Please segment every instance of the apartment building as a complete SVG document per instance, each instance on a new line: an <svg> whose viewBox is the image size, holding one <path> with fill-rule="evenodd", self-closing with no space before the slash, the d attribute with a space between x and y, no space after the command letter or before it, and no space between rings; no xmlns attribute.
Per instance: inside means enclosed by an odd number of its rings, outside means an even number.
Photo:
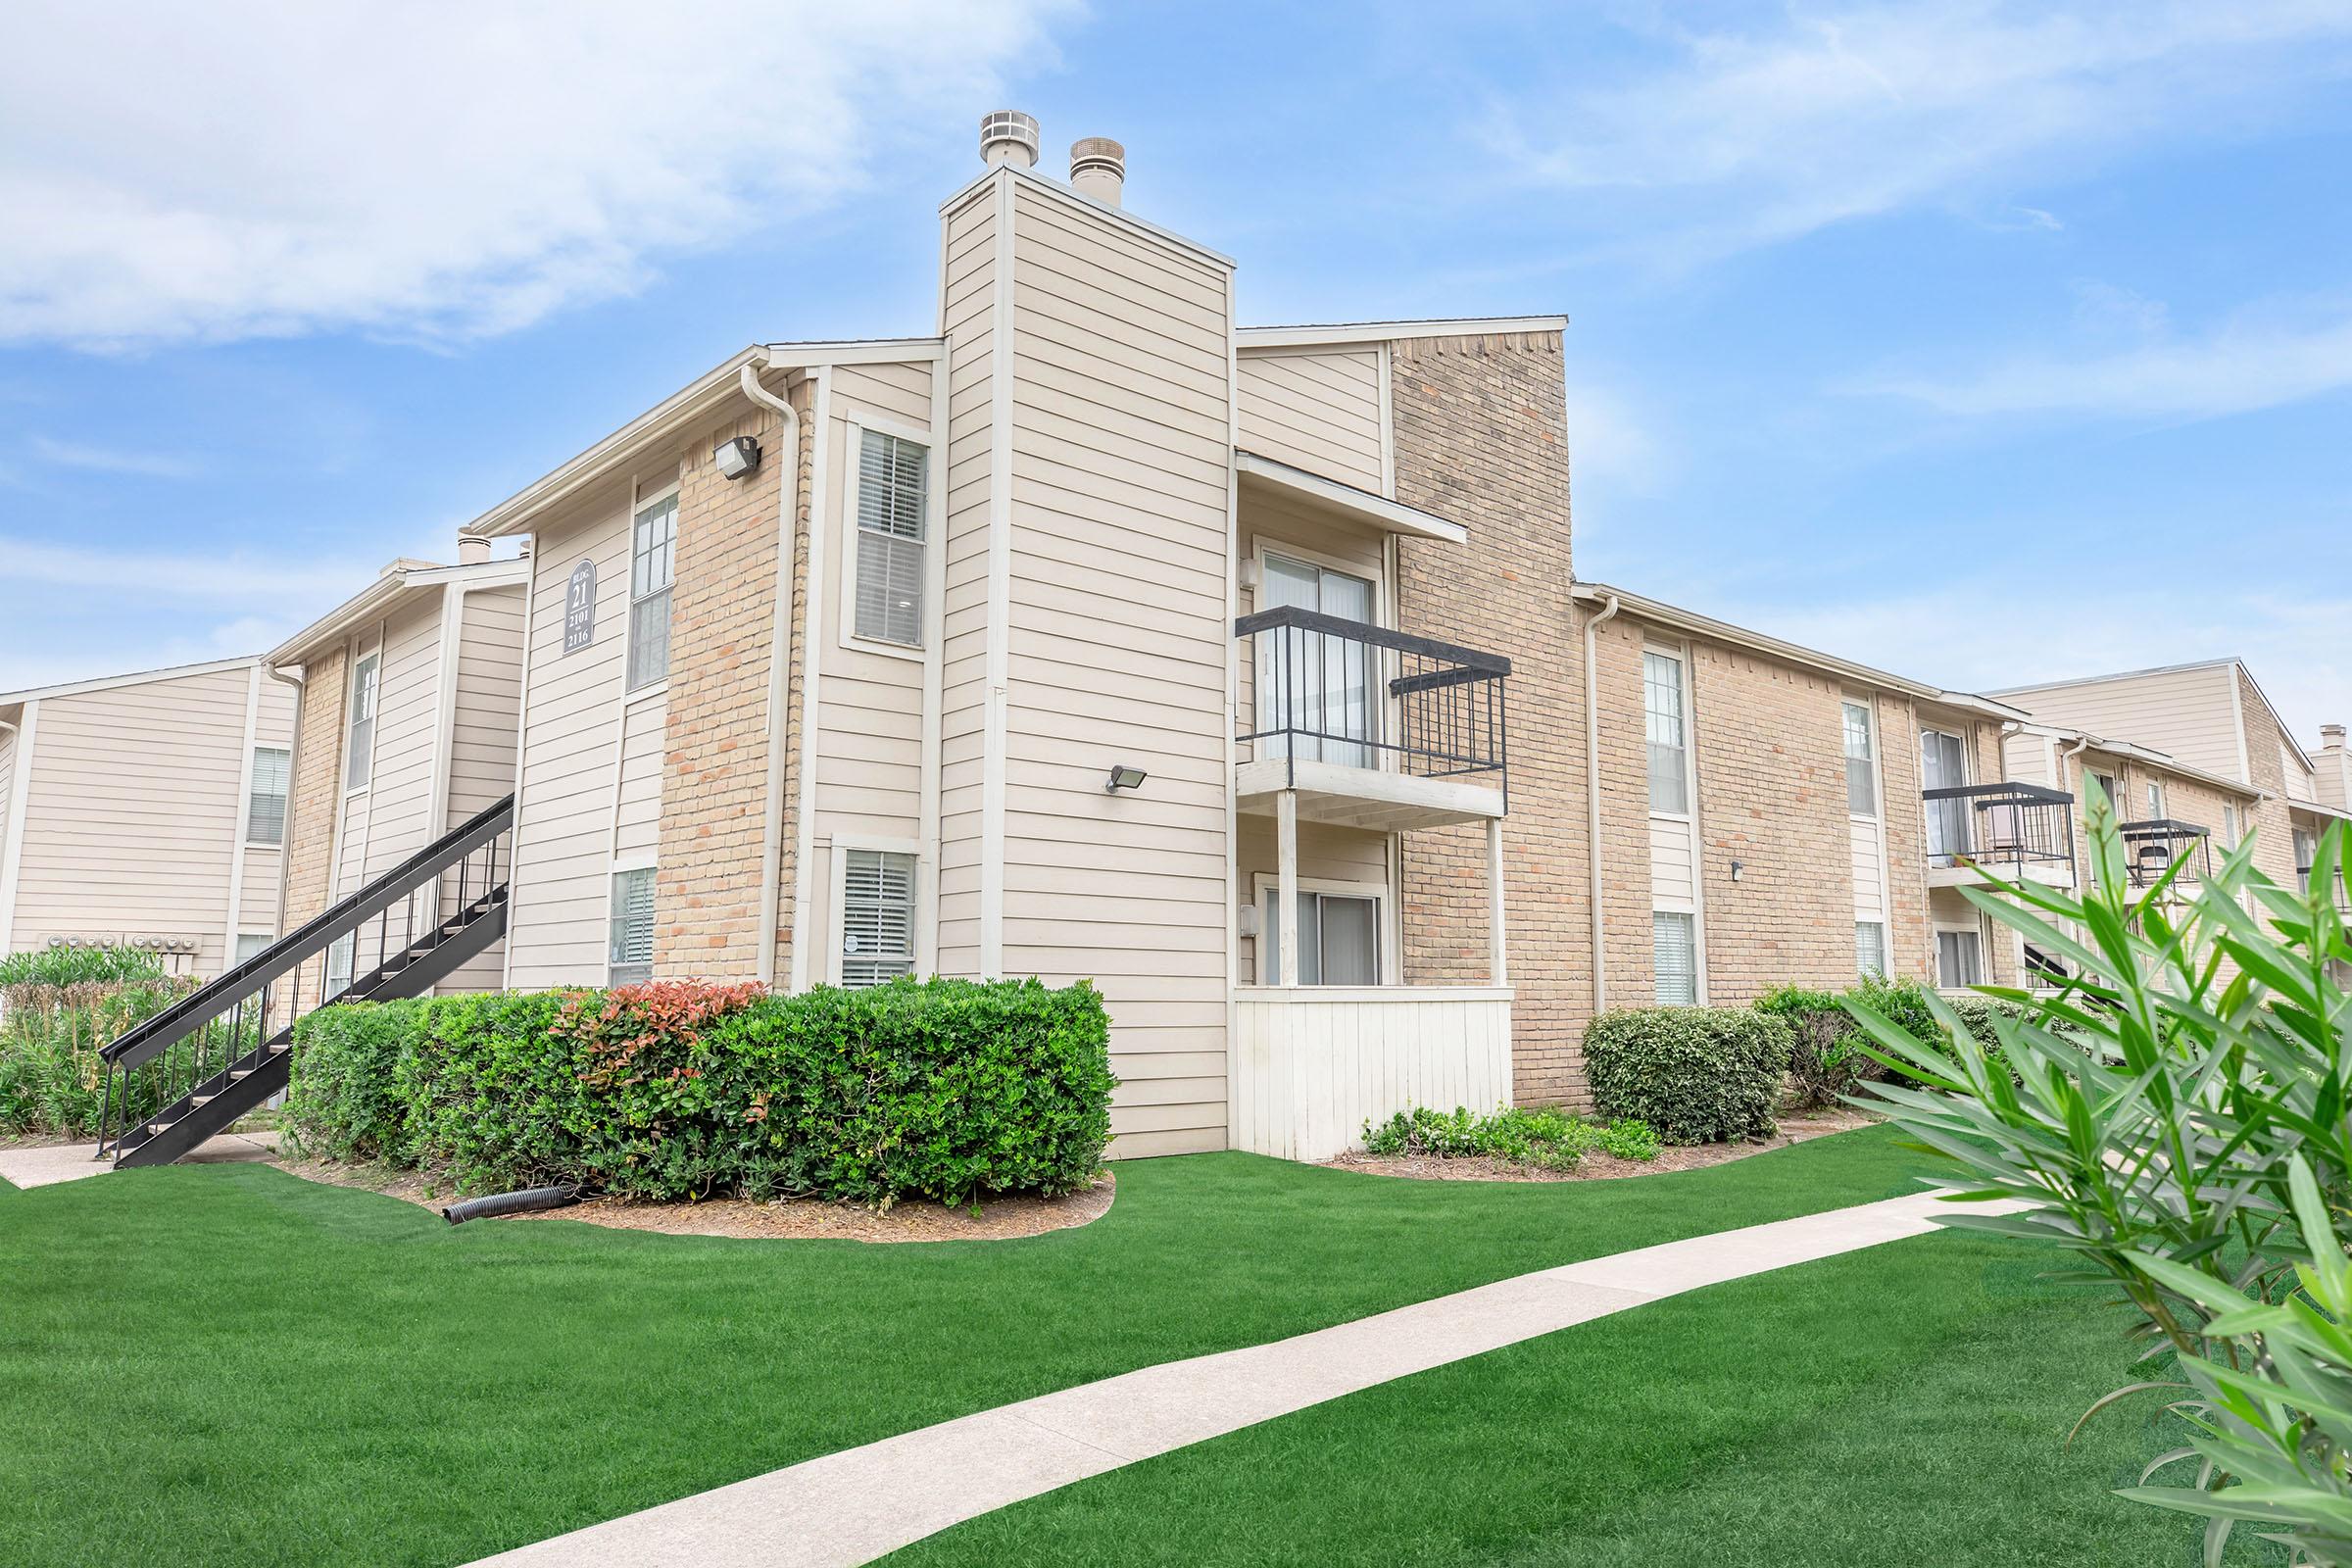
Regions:
<svg viewBox="0 0 2352 1568"><path fill-rule="evenodd" d="M267 944L277 931L295 700L292 689L269 677L261 659L239 658L0 694L0 953L55 946L126 944L156 951L174 972L211 975Z"/></svg>
<svg viewBox="0 0 2352 1568"><path fill-rule="evenodd" d="M2233 848L2248 833L2255 836L2254 864L2276 882L2298 883L2308 871L2319 836L2329 822L2350 816L2344 801L2341 726L2333 728L2333 776L2300 745L2242 661L2224 659L2034 685L1994 694L2045 722L2132 738L2205 776L2250 793L2251 799L2221 789L2191 811L2180 800L2154 800L2143 790L2119 803L2129 840L2155 858L2192 850L2199 842L2210 850Z"/></svg>
<svg viewBox="0 0 2352 1568"><path fill-rule="evenodd" d="M372 581L265 656L268 667L301 692L292 730L293 800L280 929L291 931L367 886L514 788L527 561L492 561L487 540L463 541L457 565L402 559L387 564ZM340 992L465 901L468 890L453 883L401 905L396 918L346 935L326 951L318 974L303 976L304 998ZM437 982L440 993L497 990L503 982L503 953L495 943Z"/></svg>

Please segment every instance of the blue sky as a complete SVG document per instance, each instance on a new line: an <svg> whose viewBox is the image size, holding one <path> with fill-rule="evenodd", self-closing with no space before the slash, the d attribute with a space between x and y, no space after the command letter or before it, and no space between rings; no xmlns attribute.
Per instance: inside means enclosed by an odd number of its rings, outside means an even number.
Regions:
<svg viewBox="0 0 2352 1568"><path fill-rule="evenodd" d="M1236 256L1246 322L1566 312L1578 571L1944 684L1977 686L2241 653L2305 738L2352 703L2352 4L1433 7L1099 6L453 4L118 8L99 37L66 5L19 0L0 30L0 688L263 649L403 554L448 557L452 529L748 342L929 330L940 199L974 173L977 118L1009 105L1042 119L1050 169L1081 134L1128 144L1130 209Z"/></svg>

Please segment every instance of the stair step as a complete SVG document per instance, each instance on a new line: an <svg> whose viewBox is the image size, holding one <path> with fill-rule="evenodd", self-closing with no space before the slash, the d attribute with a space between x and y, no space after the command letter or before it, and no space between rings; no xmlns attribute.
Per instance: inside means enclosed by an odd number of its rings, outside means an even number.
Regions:
<svg viewBox="0 0 2352 1568"><path fill-rule="evenodd" d="M161 1136L176 1123L167 1121L165 1122L152 1122L147 1125L147 1130L151 1138Z"/></svg>
<svg viewBox="0 0 2352 1568"><path fill-rule="evenodd" d="M251 1076L254 1069L231 1069L227 1075L232 1083L241 1081Z"/></svg>
<svg viewBox="0 0 2352 1568"><path fill-rule="evenodd" d="M190 1103L192 1108L199 1108L211 1102L218 1096L206 1095L196 1095L190 1097Z"/></svg>

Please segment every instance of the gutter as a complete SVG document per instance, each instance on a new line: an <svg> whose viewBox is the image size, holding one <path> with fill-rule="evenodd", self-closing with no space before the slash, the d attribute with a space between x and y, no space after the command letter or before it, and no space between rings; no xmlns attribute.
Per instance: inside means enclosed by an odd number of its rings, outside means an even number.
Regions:
<svg viewBox="0 0 2352 1568"><path fill-rule="evenodd" d="M1618 595L1609 593L1604 611L1587 620L1584 630L1589 857L1591 895L1592 969L1594 1018L1606 1010L1605 923L1601 859L1599 733L1597 708L1597 627L1618 614L1621 607Z"/></svg>
<svg viewBox="0 0 2352 1568"><path fill-rule="evenodd" d="M773 365L763 350L755 362L740 367L740 387L747 398L775 412L784 425L778 444L778 462L790 464L779 479L776 572L767 701L767 760L762 822L761 876L758 927L757 978L763 984L773 984L780 910L780 876L782 822L787 761L789 668L792 606L793 536L799 494L800 417L788 400L775 397L760 383L760 369ZM816 576L817 529L812 526L809 612L813 629L821 595ZM815 639L811 630L809 687L813 687ZM796 968L802 945L796 930Z"/></svg>

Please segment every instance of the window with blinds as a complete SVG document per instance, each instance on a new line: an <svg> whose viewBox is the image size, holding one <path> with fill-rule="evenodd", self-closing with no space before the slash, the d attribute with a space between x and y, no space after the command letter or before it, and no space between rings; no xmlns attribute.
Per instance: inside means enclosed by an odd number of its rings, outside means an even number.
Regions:
<svg viewBox="0 0 2352 1568"><path fill-rule="evenodd" d="M1857 974L1865 976L1876 975L1884 977L1887 972L1886 954L1886 937L1884 923L1856 921L1855 927Z"/></svg>
<svg viewBox="0 0 2352 1568"><path fill-rule="evenodd" d="M274 942L273 936L264 933L240 933L237 937L232 960L234 964L241 964L258 956Z"/></svg>
<svg viewBox="0 0 2352 1568"><path fill-rule="evenodd" d="M1980 933L1968 930L1946 930L1936 932L1938 986L1944 989L1960 989L1981 984L1983 980L1982 951Z"/></svg>
<svg viewBox="0 0 2352 1568"><path fill-rule="evenodd" d="M1697 985L1694 917L1689 912L1653 911L1653 950L1656 1003L1663 1005L1695 1005L1697 1001Z"/></svg>
<svg viewBox="0 0 2352 1568"><path fill-rule="evenodd" d="M1650 808L1653 812L1687 814L1690 808L1682 661L1679 657L1655 651L1643 652L1645 719L1647 740Z"/></svg>
<svg viewBox="0 0 2352 1568"><path fill-rule="evenodd" d="M671 591L673 582L678 502L674 493L640 510L635 515L632 534L630 623L626 687L632 691L663 679L668 671Z"/></svg>
<svg viewBox="0 0 2352 1568"><path fill-rule="evenodd" d="M356 942L356 935L347 933L330 945L326 956L323 997L331 999L349 989L353 976Z"/></svg>
<svg viewBox="0 0 2352 1568"><path fill-rule="evenodd" d="M360 660L355 667L350 697L350 715L346 748L347 761L346 788L355 790L368 786L371 775L372 744L378 694L379 655L369 654Z"/></svg>
<svg viewBox="0 0 2352 1568"><path fill-rule="evenodd" d="M871 987L912 973L914 962L915 891L916 861L910 855L865 850L846 851L841 920L841 981L846 988Z"/></svg>
<svg viewBox="0 0 2352 1568"><path fill-rule="evenodd" d="M247 806L245 841L254 846L279 847L283 844L289 777L290 751L283 748L255 748Z"/></svg>
<svg viewBox="0 0 2352 1568"><path fill-rule="evenodd" d="M616 872L612 879L610 930L608 985L614 986L641 984L652 979L654 921L655 869L648 867Z"/></svg>
<svg viewBox="0 0 2352 1568"><path fill-rule="evenodd" d="M856 636L912 647L922 646L928 448L875 430L862 431L858 475L854 627Z"/></svg>
<svg viewBox="0 0 2352 1568"><path fill-rule="evenodd" d="M1878 810L1873 726L1869 708L1862 704L1849 702L1843 704L1843 745L1850 815L1876 817Z"/></svg>

